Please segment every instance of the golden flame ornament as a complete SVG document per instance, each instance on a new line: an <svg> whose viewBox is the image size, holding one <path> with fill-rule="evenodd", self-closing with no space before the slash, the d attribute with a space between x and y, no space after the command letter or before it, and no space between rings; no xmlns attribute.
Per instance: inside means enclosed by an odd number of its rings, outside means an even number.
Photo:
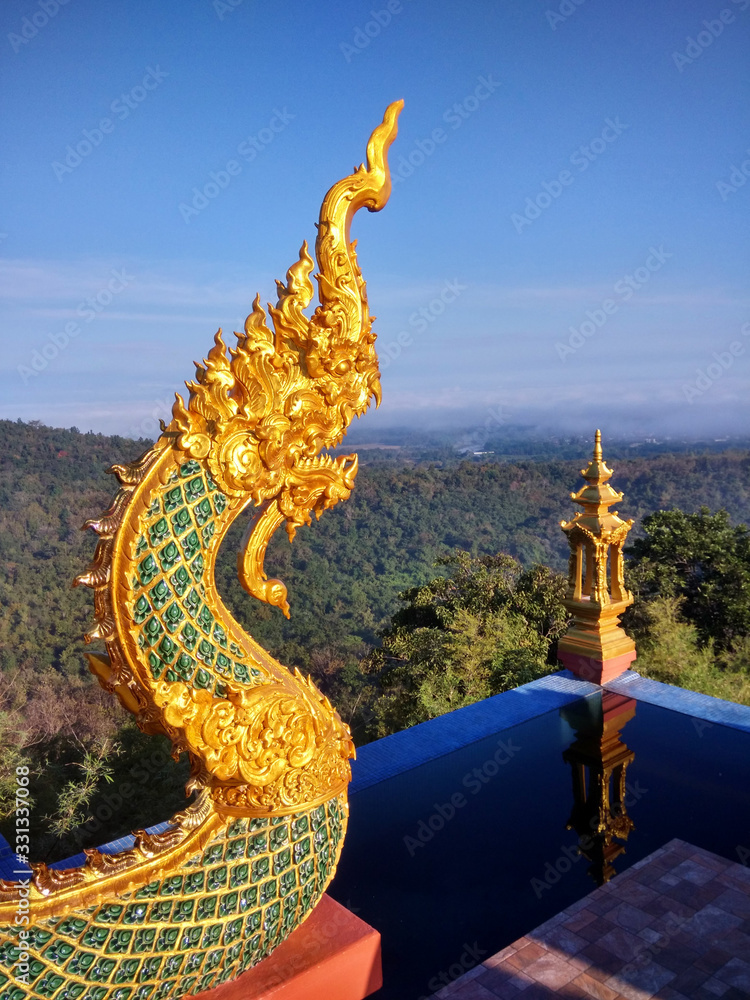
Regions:
<svg viewBox="0 0 750 1000"><path fill-rule="evenodd" d="M215 556L230 525L251 504L256 509L238 561L239 577L248 593L289 613L285 584L267 578L262 566L269 538L284 523L291 540L297 528L350 495L357 471L357 455L333 459L322 452L340 443L352 418L380 399L379 371L364 282L350 235L351 219L362 206L378 212L392 190L387 160L403 101L390 105L367 145L367 162L330 189L321 208L316 247L319 304L309 320L303 313L313 297L312 260L304 243L267 315L257 299L234 348L227 349L220 332L192 382L187 403L177 395L171 421L152 448L133 463L112 467L121 487L107 512L85 523L100 536L92 564L74 583L93 588L96 624L86 638L105 642L106 654L89 653L90 668L147 732L165 734L192 762L188 793L197 792L196 800L158 835L136 830L131 848L112 855L88 849L86 865L65 870L33 863L30 884L0 881L0 993L9 1000L161 1000L194 994L231 979L266 956L309 915L334 873L346 828L352 745L349 729L309 678L288 671L241 629L220 600L214 581Z"/></svg>

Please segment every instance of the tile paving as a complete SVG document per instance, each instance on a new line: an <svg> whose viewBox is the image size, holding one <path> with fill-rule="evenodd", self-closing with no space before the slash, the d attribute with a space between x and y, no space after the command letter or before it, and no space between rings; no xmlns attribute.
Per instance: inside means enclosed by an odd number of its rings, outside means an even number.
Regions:
<svg viewBox="0 0 750 1000"><path fill-rule="evenodd" d="M736 1000L750 999L750 870L675 838L663 847L473 969L437 993L438 1000L544 1000L554 997L570 1000Z"/></svg>

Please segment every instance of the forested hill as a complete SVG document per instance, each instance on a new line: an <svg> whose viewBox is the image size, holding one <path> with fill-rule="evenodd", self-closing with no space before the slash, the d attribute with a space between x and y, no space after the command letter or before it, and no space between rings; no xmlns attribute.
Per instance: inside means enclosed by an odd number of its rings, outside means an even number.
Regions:
<svg viewBox="0 0 750 1000"><path fill-rule="evenodd" d="M400 466L379 463L367 451L351 499L324 514L319 523L302 529L291 547L281 530L270 545L266 568L288 584L293 619L248 597L236 581L235 553L243 527L237 524L224 547L217 582L233 612L255 636L285 663L309 669L311 654L324 650L346 659L374 642L396 608L398 592L435 576L434 560L457 546L479 555L506 551L527 565L539 561L559 570L565 566L566 544L558 523L574 511L568 494L582 485L579 471L589 456L573 461L519 461L489 464L470 461ZM95 546L95 536L78 530L85 519L106 509L117 485L104 471L110 464L134 459L149 443L0 420L0 668L20 666L84 675L81 635L91 623L92 600L89 591L71 589L72 578L86 566ZM625 493L619 514L639 520L655 510L677 507L689 512L704 506L727 509L733 521L750 521L750 453L732 451L700 455L680 454L616 461L613 485Z"/></svg>
<svg viewBox="0 0 750 1000"><path fill-rule="evenodd" d="M285 664L303 668L332 699L360 743L513 686L554 669L549 647L561 625L561 576L535 569L519 577L520 567L501 551L529 566L537 561L563 570L567 554L560 521L574 513L569 492L579 488L586 453L574 461L462 461L443 448L440 461L394 461L394 453L365 449L352 498L300 531L292 547L281 530L270 545L266 568L289 585L292 619L246 595L237 581L235 555L244 525L235 525L222 551L217 580L220 592L248 631ZM134 460L150 443L0 420L0 831L10 835L15 799L15 768L23 763L35 778L30 832L37 860L55 860L156 822L183 807L188 763L172 761L165 737L143 735L86 670L82 634L92 625L92 593L70 583L89 563L97 540L79 526L108 507L117 485L103 470L114 463ZM704 649L701 620L682 622L679 601L674 595L644 603L632 622L643 634L644 662L662 679L750 704L750 642L742 593L746 558L744 536L702 516L677 531L695 549L692 531L711 534L704 554L709 570L726 551L718 595L740 641L716 660L710 635ZM750 452L670 454L615 461L614 486L626 493L620 514L641 520L660 508L727 508L734 522L750 521ZM434 577L453 573L445 585L456 598L437 615L444 588ZM467 551L436 569L434 560L457 549ZM690 591L687 611L704 608ZM403 611L396 595L410 589ZM707 568L698 560L693 577ZM477 593L490 604L476 607Z"/></svg>

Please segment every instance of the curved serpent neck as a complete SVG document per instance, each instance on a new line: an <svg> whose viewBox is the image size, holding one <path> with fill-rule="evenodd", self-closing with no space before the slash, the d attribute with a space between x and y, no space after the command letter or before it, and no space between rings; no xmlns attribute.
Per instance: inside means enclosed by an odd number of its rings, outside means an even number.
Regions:
<svg viewBox="0 0 750 1000"><path fill-rule="evenodd" d="M168 734L177 751L188 751L193 766L189 789L208 788L216 807L225 812L280 815L318 804L346 789L353 749L348 729L309 679L285 669L243 631L224 606L215 588L214 569L218 548L232 522L251 502L257 509L238 561L240 580L249 593L288 612L284 583L267 579L262 565L270 536L284 522L291 539L297 528L350 494L357 469L356 455L333 459L319 453L340 442L351 419L380 397L379 375L364 284L348 229L357 209L380 210L389 198L390 180L386 157L402 102L391 105L367 146L367 163L333 187L322 204L316 250L320 304L309 321L302 312L312 299L312 260L305 245L279 288L277 305L269 307L273 331L257 298L235 348L227 351L220 332L192 383L187 404L177 395L172 420L154 446L134 463L112 468L122 485L107 513L86 523L101 536L92 565L75 581L94 588L96 625L86 639L104 639L108 655L90 654L91 667L106 688L115 692L144 730Z"/></svg>

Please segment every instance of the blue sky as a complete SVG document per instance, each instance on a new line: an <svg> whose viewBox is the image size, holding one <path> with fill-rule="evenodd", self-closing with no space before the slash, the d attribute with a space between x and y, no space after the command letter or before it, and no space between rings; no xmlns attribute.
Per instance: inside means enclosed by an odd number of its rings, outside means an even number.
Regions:
<svg viewBox="0 0 750 1000"><path fill-rule="evenodd" d="M748 287L750 0L634 0L626 5L612 0L392 0L279 4L264 0L5 0L0 10L0 61L3 140L0 285L3 301L0 416L151 437L218 327L240 330L256 291L269 300L305 238L313 242L319 205L328 187L362 159L367 138L392 99L406 100L390 162L398 175L390 202L381 214L359 213L354 227L383 359L383 405L364 419L371 430L391 425L486 426L532 421L542 428L602 429L608 434L750 433L750 294Z"/></svg>

